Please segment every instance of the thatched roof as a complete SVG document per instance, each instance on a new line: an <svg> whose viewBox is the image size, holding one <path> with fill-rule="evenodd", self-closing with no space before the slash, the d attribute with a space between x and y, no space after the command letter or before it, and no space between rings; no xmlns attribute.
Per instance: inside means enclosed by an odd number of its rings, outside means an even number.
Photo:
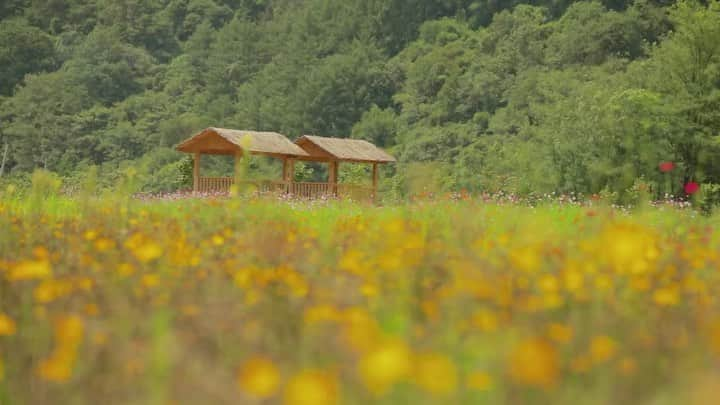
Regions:
<svg viewBox="0 0 720 405"><path fill-rule="evenodd" d="M383 163L396 162L395 158L373 144L367 141L358 139L334 138L306 135L297 139L295 143L305 150L310 156L343 161L377 163Z"/></svg>
<svg viewBox="0 0 720 405"><path fill-rule="evenodd" d="M192 153L197 152L211 154L234 154L239 149L255 154L262 154L278 156L301 157L309 157L308 153L281 134L273 132L264 132L218 128L211 127L204 130L178 145L176 149L181 152Z"/></svg>

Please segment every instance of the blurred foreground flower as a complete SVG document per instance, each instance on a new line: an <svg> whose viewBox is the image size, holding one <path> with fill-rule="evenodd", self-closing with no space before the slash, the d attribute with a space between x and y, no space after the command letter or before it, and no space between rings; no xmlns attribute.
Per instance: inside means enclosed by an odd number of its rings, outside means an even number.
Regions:
<svg viewBox="0 0 720 405"><path fill-rule="evenodd" d="M162 255L163 251L160 245L155 242L154 240L147 236L140 233L135 233L125 241L125 246L140 262L146 263L158 258Z"/></svg>
<svg viewBox="0 0 720 405"><path fill-rule="evenodd" d="M687 195L691 195L696 193L699 189L699 184L695 182L689 182L685 185L684 190Z"/></svg>
<svg viewBox="0 0 720 405"><path fill-rule="evenodd" d="M261 398L271 397L276 391L280 382L280 374L277 368L270 359L258 356L252 358L243 364L238 372L237 381L240 389L256 397Z"/></svg>
<svg viewBox="0 0 720 405"><path fill-rule="evenodd" d="M64 382L70 379L76 361L78 349L82 341L84 332L84 324L81 318L73 315L61 318L56 321L54 326L55 342L55 348L50 357L43 361L38 368L39 375L43 378L49 381L60 382Z"/></svg>
<svg viewBox="0 0 720 405"><path fill-rule="evenodd" d="M376 394L383 394L396 383L405 378L408 374L411 368L411 353L408 347L403 342L397 341L393 341L382 345L372 350L363 357L358 366L358 370L361 378L368 390Z"/></svg>
<svg viewBox="0 0 720 405"><path fill-rule="evenodd" d="M615 355L616 351L616 345L615 341L611 338L607 336L596 336L592 341L590 347L590 354L592 358L595 363L603 363L611 359Z"/></svg>
<svg viewBox="0 0 720 405"><path fill-rule="evenodd" d="M457 371L455 365L447 356L440 354L424 354L418 356L415 361L415 383L431 394L440 395L448 395L455 391L457 387Z"/></svg>
<svg viewBox="0 0 720 405"><path fill-rule="evenodd" d="M19 263L13 268L9 272L7 276L8 280L13 281L20 281L37 279L41 279L50 276L52 272L49 261L43 259L38 260L33 260L23 261Z"/></svg>
<svg viewBox="0 0 720 405"><path fill-rule="evenodd" d="M550 388L556 384L559 376L559 363L557 351L551 344L542 339L534 338L522 342L516 345L511 352L509 358L509 373L512 380L519 384L533 387L546 388Z"/></svg>
<svg viewBox="0 0 720 405"><path fill-rule="evenodd" d="M291 379L286 386L284 394L284 405L330 405L338 403L339 391L337 379L329 373L317 370L308 370L302 372Z"/></svg>
<svg viewBox="0 0 720 405"><path fill-rule="evenodd" d="M13 319L6 315L0 312L0 336L10 336L16 334L16 325Z"/></svg>

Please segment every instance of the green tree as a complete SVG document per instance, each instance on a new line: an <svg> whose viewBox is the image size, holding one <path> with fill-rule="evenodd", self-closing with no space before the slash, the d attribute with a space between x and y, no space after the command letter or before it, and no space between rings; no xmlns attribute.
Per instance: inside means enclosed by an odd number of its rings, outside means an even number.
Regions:
<svg viewBox="0 0 720 405"><path fill-rule="evenodd" d="M11 95L16 87L23 79L26 74L49 70L55 67L55 58L53 38L39 29L28 25L25 19L13 19L0 21L0 95Z"/></svg>

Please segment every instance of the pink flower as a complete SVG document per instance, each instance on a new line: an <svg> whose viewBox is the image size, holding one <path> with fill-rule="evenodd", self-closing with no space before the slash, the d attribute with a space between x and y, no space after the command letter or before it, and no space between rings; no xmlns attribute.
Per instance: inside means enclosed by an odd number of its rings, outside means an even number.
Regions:
<svg viewBox="0 0 720 405"><path fill-rule="evenodd" d="M675 165L673 162L668 162L670 161L666 162L661 162L659 165L659 170L664 173L666 173L671 171L674 169Z"/></svg>
<svg viewBox="0 0 720 405"><path fill-rule="evenodd" d="M699 184L695 182L689 182L685 185L684 190L687 195L691 195L695 193L699 190Z"/></svg>

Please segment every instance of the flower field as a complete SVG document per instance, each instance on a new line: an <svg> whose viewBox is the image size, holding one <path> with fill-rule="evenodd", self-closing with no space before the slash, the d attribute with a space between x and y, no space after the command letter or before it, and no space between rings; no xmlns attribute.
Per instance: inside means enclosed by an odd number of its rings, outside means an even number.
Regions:
<svg viewBox="0 0 720 405"><path fill-rule="evenodd" d="M27 202L17 199L0 202L0 404L356 404L712 404L720 391L720 258L719 217L700 216L689 210L651 208L631 214L610 208L547 204L536 208L469 201L426 203L380 208L346 203L309 204L232 200L129 201L123 200Z"/></svg>

